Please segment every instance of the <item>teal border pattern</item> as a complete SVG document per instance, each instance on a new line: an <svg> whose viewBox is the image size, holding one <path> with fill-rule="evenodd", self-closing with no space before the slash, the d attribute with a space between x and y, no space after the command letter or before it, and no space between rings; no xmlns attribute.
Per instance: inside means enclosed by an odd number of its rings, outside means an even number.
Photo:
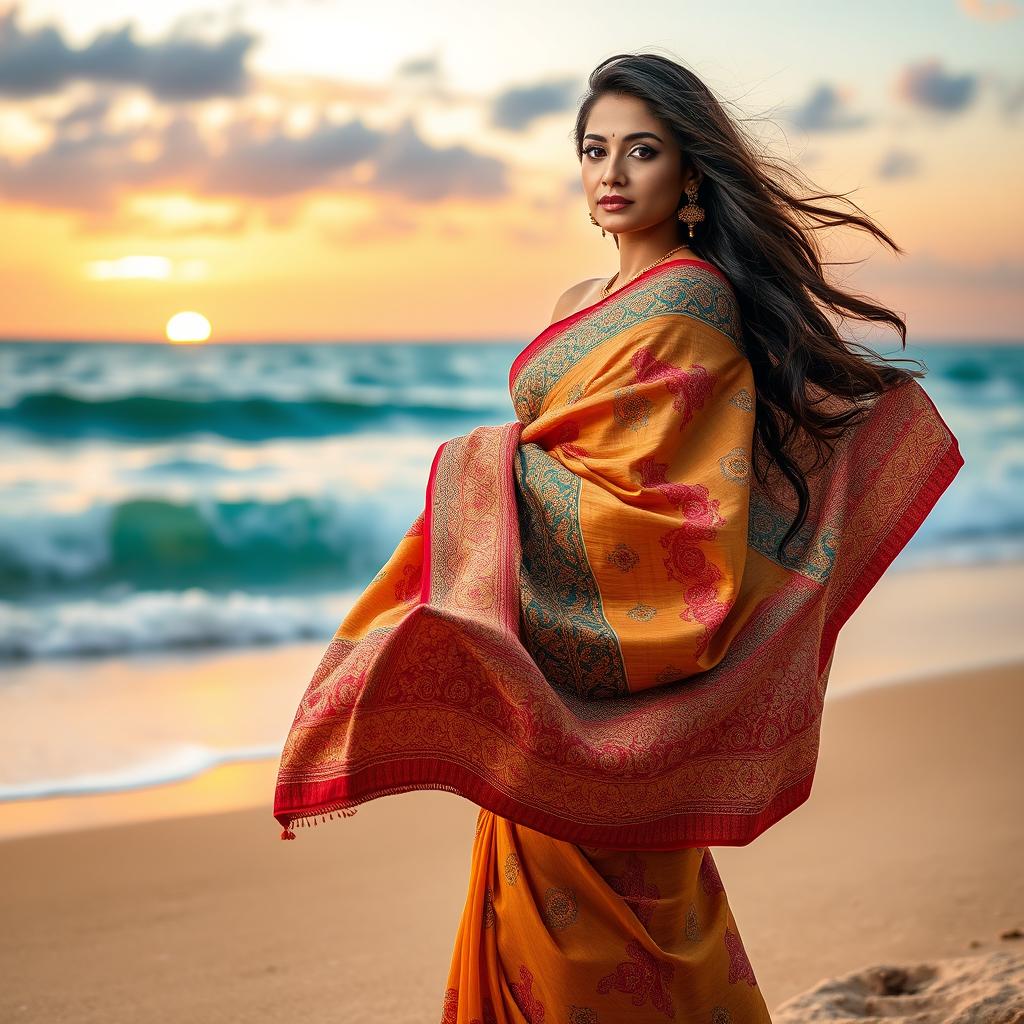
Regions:
<svg viewBox="0 0 1024 1024"><path fill-rule="evenodd" d="M520 625L522 642L552 686L589 698L622 697L630 694L619 639L603 614L602 597L587 556L579 516L579 503L582 480L535 443L520 444L514 465L522 556L520 570Z"/></svg>
<svg viewBox="0 0 1024 1024"><path fill-rule="evenodd" d="M776 547L791 525L792 516L772 504L759 490L752 488L750 494L748 536L748 546L777 564L821 584L827 583L835 562L839 535L836 529L806 521L787 544L785 560L779 558Z"/></svg>
<svg viewBox="0 0 1024 1024"><path fill-rule="evenodd" d="M731 287L714 271L694 264L667 268L664 273L655 275L649 284L639 289L624 289L621 300L604 303L543 344L535 355L520 369L511 389L511 397L518 418L525 424L536 418L547 395L555 384L575 365L598 347L623 331L656 317L668 314L689 316L720 332L740 349L742 337L738 304Z"/></svg>

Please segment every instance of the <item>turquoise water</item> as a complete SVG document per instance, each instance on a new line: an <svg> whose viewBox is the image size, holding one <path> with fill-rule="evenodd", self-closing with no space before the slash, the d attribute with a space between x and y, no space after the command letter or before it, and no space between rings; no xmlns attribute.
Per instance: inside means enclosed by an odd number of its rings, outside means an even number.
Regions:
<svg viewBox="0 0 1024 1024"><path fill-rule="evenodd" d="M168 346L88 343L0 343L0 437L5 455L0 484L0 660L93 655L132 650L265 644L331 637L344 608L383 563L421 508L432 454L441 442L481 424L514 420L507 371L524 344L416 343ZM967 464L893 567L1020 557L1024 552L1024 346L965 343L909 346L904 354L923 360L930 371L922 383L959 440Z"/></svg>

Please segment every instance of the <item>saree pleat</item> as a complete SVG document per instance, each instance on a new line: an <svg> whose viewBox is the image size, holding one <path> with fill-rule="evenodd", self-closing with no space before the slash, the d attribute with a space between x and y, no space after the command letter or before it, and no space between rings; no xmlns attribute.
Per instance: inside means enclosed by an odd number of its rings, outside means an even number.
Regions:
<svg viewBox="0 0 1024 1024"><path fill-rule="evenodd" d="M698 1024L760 1024L771 1019L747 956L710 848L704 847L661 851L604 849L560 841L481 808L477 818L466 901L456 936L441 1014L441 1024L611 1024L618 1021Z"/></svg>

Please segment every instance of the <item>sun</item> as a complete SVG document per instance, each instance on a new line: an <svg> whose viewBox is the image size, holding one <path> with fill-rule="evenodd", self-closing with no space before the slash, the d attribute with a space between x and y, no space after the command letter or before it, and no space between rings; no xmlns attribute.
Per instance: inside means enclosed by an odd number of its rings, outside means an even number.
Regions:
<svg viewBox="0 0 1024 1024"><path fill-rule="evenodd" d="M182 311L171 316L166 325L166 336L168 341L176 343L200 343L206 341L211 335L211 326L208 320L202 314L192 311Z"/></svg>

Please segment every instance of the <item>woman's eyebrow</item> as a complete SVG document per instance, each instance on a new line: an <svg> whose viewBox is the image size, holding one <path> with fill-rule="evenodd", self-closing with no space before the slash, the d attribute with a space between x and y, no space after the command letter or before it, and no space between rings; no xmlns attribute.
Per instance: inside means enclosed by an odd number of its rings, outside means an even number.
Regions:
<svg viewBox="0 0 1024 1024"><path fill-rule="evenodd" d="M642 131L630 133L622 137L623 142L638 138L649 137L655 139L660 142L664 141L653 132ZM604 136L594 133L587 133L583 138L592 138L602 142L607 141Z"/></svg>

